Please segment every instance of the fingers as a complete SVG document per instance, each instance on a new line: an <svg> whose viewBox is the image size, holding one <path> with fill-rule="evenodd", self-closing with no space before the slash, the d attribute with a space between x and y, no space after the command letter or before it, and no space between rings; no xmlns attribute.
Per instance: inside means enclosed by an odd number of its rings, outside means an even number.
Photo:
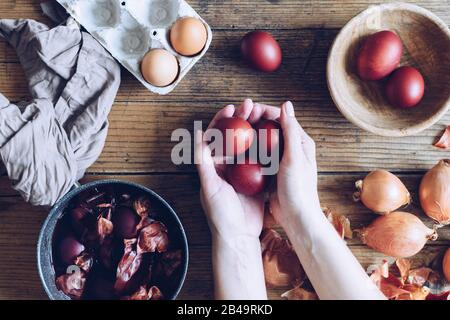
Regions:
<svg viewBox="0 0 450 320"><path fill-rule="evenodd" d="M295 160L295 157L305 158L315 165L316 161L315 144L313 140L304 130L296 118L294 108L291 102L286 102L282 107L280 121L282 127L285 146L284 153L284 157L290 160Z"/></svg>
<svg viewBox="0 0 450 320"><path fill-rule="evenodd" d="M213 128L219 120L225 118L229 118L233 116L235 112L235 106L233 105L228 105L222 109L218 112L216 114L209 124L208 129Z"/></svg>
<svg viewBox="0 0 450 320"><path fill-rule="evenodd" d="M282 105L280 118L280 122L282 129L284 141L284 152L283 159L287 159L292 160L296 155L300 155L302 148L302 130L295 116L295 113L293 105L291 102L287 102Z"/></svg>
<svg viewBox="0 0 450 320"><path fill-rule="evenodd" d="M194 149L195 162L198 171L201 184L204 189L208 190L216 184L220 179L219 175L218 175L216 170L214 161L211 155L211 151L207 144L203 140L203 132L199 129L195 134L195 151Z"/></svg>
<svg viewBox="0 0 450 320"><path fill-rule="evenodd" d="M252 100L250 99L245 99L243 103L236 109L234 116L247 120L252 112L254 105Z"/></svg>
<svg viewBox="0 0 450 320"><path fill-rule="evenodd" d="M280 116L280 108L267 105L264 104L254 103L253 110L248 119L248 121L252 124L256 123L262 119L275 120L279 118Z"/></svg>
<svg viewBox="0 0 450 320"><path fill-rule="evenodd" d="M247 99L237 108L235 108L234 105L228 105L219 111L214 117L209 124L208 129L213 128L220 119L236 116L248 121L252 124L256 123L262 119L277 120L280 116L280 108L263 104L257 103L253 103L252 99Z"/></svg>

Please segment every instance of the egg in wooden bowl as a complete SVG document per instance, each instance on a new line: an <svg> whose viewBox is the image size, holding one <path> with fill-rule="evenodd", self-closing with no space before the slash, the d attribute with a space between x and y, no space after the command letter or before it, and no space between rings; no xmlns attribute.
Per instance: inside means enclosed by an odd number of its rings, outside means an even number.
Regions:
<svg viewBox="0 0 450 320"><path fill-rule="evenodd" d="M330 93L338 109L351 122L365 130L378 135L393 137L399 137L417 134L436 123L448 110L450 106L450 31L447 25L439 18L428 10L415 5L403 3L389 3L370 7L349 21L340 32L336 38L329 54L327 66L327 80ZM401 108L392 104L392 99L388 99L386 91L390 79L397 69L389 70L388 75L376 80L361 76L360 61L360 55L369 38L380 31L391 31L399 37L402 44L401 57L397 67L407 66L415 68L423 76L424 86L424 94L413 107ZM394 59L398 58L398 52L393 51L392 47L384 53L387 58ZM410 91L421 91L412 84ZM384 43L376 43L373 48L380 48ZM384 61L368 61L375 65ZM398 90L398 95L405 94L402 90Z"/></svg>

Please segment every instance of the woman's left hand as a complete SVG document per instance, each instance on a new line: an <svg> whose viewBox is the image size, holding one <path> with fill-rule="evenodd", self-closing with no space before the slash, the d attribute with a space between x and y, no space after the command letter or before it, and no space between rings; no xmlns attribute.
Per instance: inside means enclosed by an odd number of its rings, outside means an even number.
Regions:
<svg viewBox="0 0 450 320"><path fill-rule="evenodd" d="M197 132L196 143L197 166L200 178L201 186L201 199L202 205L206 213L210 227L213 236L219 236L223 239L237 238L243 236L248 236L254 238L258 238L262 230L264 213L264 199L262 194L251 197L236 193L232 186L224 179L224 173L225 165L216 162L211 155L211 151L202 138L202 132ZM249 99L246 99L237 110L233 105L228 105L217 113L209 125L208 129L213 128L219 119L234 117L239 117L250 122L252 124L257 122L261 119L278 119L280 112L278 108L267 108L266 106L255 104Z"/></svg>
<svg viewBox="0 0 450 320"><path fill-rule="evenodd" d="M212 157L211 152L200 130L196 135L196 159L201 185L201 202L207 217L212 235L212 263L214 272L215 292L216 299L267 299L259 237L262 230L264 213L264 199L263 194L251 197L238 194L234 189L224 178L225 165ZM213 129L219 119L234 117L240 117L252 123L258 122L261 118L274 119L279 118L279 108L266 108L261 105L255 104L250 100L246 100L237 110L234 106L228 106L218 112L208 127Z"/></svg>

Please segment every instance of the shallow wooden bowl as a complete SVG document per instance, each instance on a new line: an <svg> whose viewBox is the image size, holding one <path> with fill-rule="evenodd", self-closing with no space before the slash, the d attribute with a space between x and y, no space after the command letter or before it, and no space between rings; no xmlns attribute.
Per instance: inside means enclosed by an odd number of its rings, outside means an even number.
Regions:
<svg viewBox="0 0 450 320"><path fill-rule="evenodd" d="M447 25L435 15L429 11L418 6L404 3L392 3L370 7L349 21L336 38L329 55L327 69L327 78L329 90L336 105L343 115L354 124L372 133L384 136L404 136L416 134L434 124L446 113L450 106L450 31ZM415 67L421 72L425 80L425 93L424 97L417 107L410 109L397 109L389 104L384 95L385 80L371 82L361 80L356 73L356 56L363 41L367 36L385 29L395 31L403 41L404 52L401 64Z"/></svg>

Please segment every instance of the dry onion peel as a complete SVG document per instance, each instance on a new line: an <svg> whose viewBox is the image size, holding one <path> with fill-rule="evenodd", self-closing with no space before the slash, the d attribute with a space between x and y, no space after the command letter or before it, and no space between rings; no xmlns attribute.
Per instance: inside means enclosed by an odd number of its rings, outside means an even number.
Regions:
<svg viewBox="0 0 450 320"><path fill-rule="evenodd" d="M408 205L411 201L411 197L409 192L403 183L396 176L389 172L384 170L375 170L367 175L364 180L360 180L355 183L357 190L353 195L354 201L361 201L366 207L379 214L385 214L396 210L401 207Z"/></svg>
<svg viewBox="0 0 450 320"><path fill-rule="evenodd" d="M424 267L416 269L410 271L408 275L407 281L408 283L413 285L420 286L420 287L425 285L433 271L432 269Z"/></svg>
<svg viewBox="0 0 450 320"><path fill-rule="evenodd" d="M406 295L410 296L410 292L400 287L398 287L396 283L390 283L391 279L395 279L393 277L392 278L382 279L380 287L380 289L387 299L394 300L398 299L402 296Z"/></svg>
<svg viewBox="0 0 450 320"><path fill-rule="evenodd" d="M446 150L450 150L450 124L445 130L443 134L439 140L434 144L435 147Z"/></svg>
<svg viewBox="0 0 450 320"><path fill-rule="evenodd" d="M429 268L423 267L415 269L411 269L411 262L407 259L399 259L394 262L400 274L400 278L398 278L391 272L389 263L385 259L381 265L371 265L367 270L370 275L371 280L376 284L387 298L395 300L443 300L447 299L449 292L445 292L445 287L439 288L433 284L433 281L439 282L440 278L438 273ZM435 294L434 293L441 289L443 289L443 293ZM439 279L432 279L437 276ZM434 288L433 290L429 288Z"/></svg>
<svg viewBox="0 0 450 320"><path fill-rule="evenodd" d="M264 271L266 283L269 288L283 287L295 285L299 285L305 280L305 274L296 254L288 240L283 239L279 233L272 229L264 230L261 240L262 254Z"/></svg>
<svg viewBox="0 0 450 320"><path fill-rule="evenodd" d="M376 266L370 277L371 279L384 295L389 299L396 299L402 296L409 295L408 291L402 288L403 284L401 281L389 273L389 264L385 259L380 266Z"/></svg>
<svg viewBox="0 0 450 320"><path fill-rule="evenodd" d="M296 287L282 294L281 297L287 300L317 300L319 299L316 293L308 291L300 287Z"/></svg>
<svg viewBox="0 0 450 320"><path fill-rule="evenodd" d="M402 258L397 260L396 259L395 265L396 263L397 268L399 271L401 280L403 284L405 284L408 278L409 273L411 269L411 264L409 260L407 259Z"/></svg>
<svg viewBox="0 0 450 320"><path fill-rule="evenodd" d="M349 219L343 215L340 214L328 208L324 207L322 210L328 220L334 227L338 233L341 238L344 239L344 238L351 239L353 238L353 233Z"/></svg>
<svg viewBox="0 0 450 320"><path fill-rule="evenodd" d="M442 160L428 172L426 174L423 178L420 185L419 192L420 202L423 209L428 216L443 225L446 225L450 223L450 159Z"/></svg>
<svg viewBox="0 0 450 320"><path fill-rule="evenodd" d="M424 246L428 239L433 241L437 239L437 234L436 230L431 229L425 226L419 218L412 214L404 212L394 212L387 215L380 216L372 222L372 224L365 228L357 231L359 234L362 242L377 251L393 257L404 258L412 256L419 252Z"/></svg>
<svg viewBox="0 0 450 320"><path fill-rule="evenodd" d="M371 273L370 278L379 288L382 278L387 278L389 275L389 264L387 260L383 260L383 263L379 265L372 265L367 268L367 273Z"/></svg>
<svg viewBox="0 0 450 320"><path fill-rule="evenodd" d="M273 216L269 211L266 211L264 215L263 224L263 229L271 229L276 227L277 225L277 224L274 217Z"/></svg>
<svg viewBox="0 0 450 320"><path fill-rule="evenodd" d="M430 293L430 289L426 287L420 287L415 285L409 284L407 284L402 287L402 290L404 290L408 291L408 293L403 295L399 295L396 300L426 300L427 297Z"/></svg>

